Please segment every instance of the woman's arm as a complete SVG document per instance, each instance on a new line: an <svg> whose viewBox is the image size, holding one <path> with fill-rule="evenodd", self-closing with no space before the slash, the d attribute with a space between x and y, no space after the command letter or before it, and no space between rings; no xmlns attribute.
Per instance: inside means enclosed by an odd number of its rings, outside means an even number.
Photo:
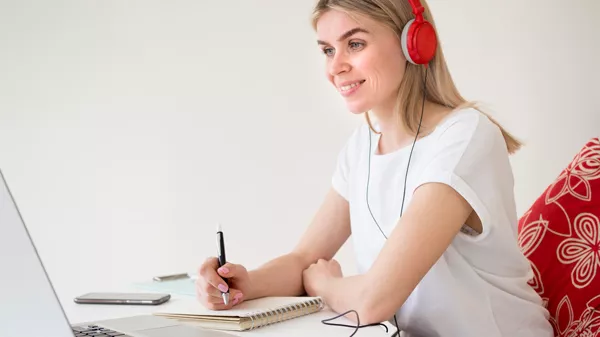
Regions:
<svg viewBox="0 0 600 337"><path fill-rule="evenodd" d="M417 189L407 210L389 237L371 268L366 274L349 277L322 276L328 272L322 267L307 277L321 280L314 287L314 295L321 295L332 309L340 313L353 309L358 312L361 324L377 323L390 319L405 301L423 277L441 256L472 212L471 206L453 189L445 184L435 183L427 183ZM352 319L353 315L347 316Z"/></svg>
<svg viewBox="0 0 600 337"><path fill-rule="evenodd" d="M331 259L350 236L349 206L347 201L343 198L332 188L328 193L310 225L293 251L270 261L257 269L249 272L251 287L251 292L245 296L245 300L269 296L293 296L305 294L302 276L303 271L319 259Z"/></svg>

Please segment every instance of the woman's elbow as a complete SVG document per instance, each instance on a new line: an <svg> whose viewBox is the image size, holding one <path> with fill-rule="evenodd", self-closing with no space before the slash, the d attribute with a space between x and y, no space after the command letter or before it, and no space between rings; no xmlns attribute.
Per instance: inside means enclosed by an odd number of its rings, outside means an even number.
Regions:
<svg viewBox="0 0 600 337"><path fill-rule="evenodd" d="M365 300L358 311L361 326L362 325L375 324L380 323L386 321L390 319L394 316L396 312L392 309L381 303L375 303L370 300Z"/></svg>

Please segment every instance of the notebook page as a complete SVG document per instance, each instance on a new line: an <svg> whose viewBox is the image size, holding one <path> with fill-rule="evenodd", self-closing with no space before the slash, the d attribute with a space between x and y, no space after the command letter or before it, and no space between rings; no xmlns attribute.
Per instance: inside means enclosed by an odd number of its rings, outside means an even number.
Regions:
<svg viewBox="0 0 600 337"><path fill-rule="evenodd" d="M221 317L244 317L261 312L267 312L272 309L301 303L312 299L316 299L316 297L266 297L263 298L246 301L229 310L210 310L206 308L198 302L193 303L187 302L164 311L158 312L158 314L171 314L194 315L212 316Z"/></svg>

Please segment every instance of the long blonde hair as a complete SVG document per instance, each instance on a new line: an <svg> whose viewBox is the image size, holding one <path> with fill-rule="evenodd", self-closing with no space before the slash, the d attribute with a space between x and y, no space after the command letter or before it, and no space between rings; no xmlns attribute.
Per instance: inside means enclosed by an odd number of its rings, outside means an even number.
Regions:
<svg viewBox="0 0 600 337"><path fill-rule="evenodd" d="M317 22L324 13L332 9L342 11L350 15L359 14L366 16L386 25L393 30L400 40L402 30L407 22L415 18L408 0L318 0L313 12L312 25L315 30ZM454 83L446 63L438 37L438 43L435 56L429 64L429 72L426 83L426 100L454 109L472 107L482 112L499 127L505 140L508 152L511 154L517 151L523 144L473 102L468 101L462 97ZM423 67L407 62L407 66L399 88L396 104L396 111L402 122L411 132L416 133L419 121L423 96ZM421 0L424 10L423 17L435 27L433 17L425 0ZM365 114L370 127L373 128L367 114Z"/></svg>

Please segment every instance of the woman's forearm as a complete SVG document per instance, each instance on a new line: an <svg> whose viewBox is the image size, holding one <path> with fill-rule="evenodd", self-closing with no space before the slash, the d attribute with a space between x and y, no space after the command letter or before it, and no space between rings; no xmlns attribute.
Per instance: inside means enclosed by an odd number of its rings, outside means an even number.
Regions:
<svg viewBox="0 0 600 337"><path fill-rule="evenodd" d="M293 253L283 255L268 262L255 270L249 271L249 275L252 289L250 294L246 294L245 300L269 296L299 296L305 294L302 277L302 273L310 264L301 257Z"/></svg>

